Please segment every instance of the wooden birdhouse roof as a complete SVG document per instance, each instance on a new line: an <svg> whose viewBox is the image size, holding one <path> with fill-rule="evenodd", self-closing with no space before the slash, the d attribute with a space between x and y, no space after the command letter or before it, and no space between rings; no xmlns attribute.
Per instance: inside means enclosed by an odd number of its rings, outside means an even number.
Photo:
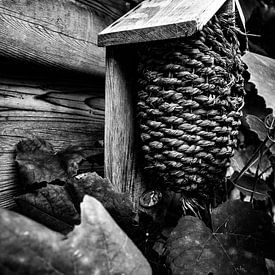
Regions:
<svg viewBox="0 0 275 275"><path fill-rule="evenodd" d="M145 0L128 13L123 16L101 32L98 37L98 46L106 46L141 42L190 36L198 30L202 29L203 27L218 11L222 6L226 10L234 11L236 5L238 11L240 7L239 4L235 2L238 0Z"/></svg>

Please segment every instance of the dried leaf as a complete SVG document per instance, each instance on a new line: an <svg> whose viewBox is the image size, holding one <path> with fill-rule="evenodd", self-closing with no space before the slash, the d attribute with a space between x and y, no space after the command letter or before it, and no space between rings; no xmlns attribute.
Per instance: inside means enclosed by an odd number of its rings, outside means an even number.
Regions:
<svg viewBox="0 0 275 275"><path fill-rule="evenodd" d="M211 214L212 220L212 225L213 231L217 232L232 233L241 234L248 235L246 234L252 235L256 238L265 238L266 233L271 231L272 227L271 219L268 215L261 211L256 210L252 208L252 204L243 202L240 199L235 201L228 201L222 204L213 210Z"/></svg>
<svg viewBox="0 0 275 275"><path fill-rule="evenodd" d="M265 265L263 259L238 247L235 237L224 234L214 234L200 219L190 216L186 216L181 218L178 224L169 237L167 244L167 263L171 269L173 275L182 274L198 275L211 274L223 275L224 274L262 274L265 270Z"/></svg>
<svg viewBox="0 0 275 275"><path fill-rule="evenodd" d="M94 274L98 269L103 274L138 274L142 275L151 274L151 269L145 258L123 231L119 228L105 209L97 200L89 196L85 196L81 208L81 218L82 222L80 226L75 227L75 229L68 237L67 244L73 251L79 255L81 262L86 263L86 265L82 265L82 274Z"/></svg>
<svg viewBox="0 0 275 275"><path fill-rule="evenodd" d="M259 179L254 188L254 183L255 185L256 180L254 176L248 174L244 174L238 181L237 184L234 184L236 188L240 190L244 195L248 196L252 196L252 192L253 194L253 198L257 200L265 200L269 198L270 197L268 193L272 190L267 186L266 182L260 179ZM235 173L232 177L234 179L238 174L239 173Z"/></svg>
<svg viewBox="0 0 275 275"><path fill-rule="evenodd" d="M64 235L57 233L38 223L17 213L0 208L0 228L1 226L0 243L1 250L0 257L0 274L5 275L23 275L27 274L31 275L44 274L72 274L74 267L69 255L62 250L62 240L64 239Z"/></svg>
<svg viewBox="0 0 275 275"><path fill-rule="evenodd" d="M273 255L269 249L265 248L268 244L268 239L271 228L271 221L269 217L263 213L252 209L250 204L237 201L233 201L223 204L213 211L212 215L212 220L213 232L202 221L195 217L187 216L180 219L178 224L169 237L167 244L167 263L171 269L173 274L257 274L266 274L266 268L264 258L264 254Z"/></svg>
<svg viewBox="0 0 275 275"><path fill-rule="evenodd" d="M60 161L62 166L67 173L69 177L73 177L73 176L77 175L77 174L79 167L79 163L85 159L86 157L82 148L78 146L69 146L64 150L60 152L57 153L57 155Z"/></svg>
<svg viewBox="0 0 275 275"><path fill-rule="evenodd" d="M75 196L75 200L80 203L82 201L85 194L92 196L100 201L107 210L120 226L125 230L130 225L132 225L134 216L133 209L133 205L130 199L129 194L116 191L115 192L115 188L108 179L104 179L94 172L95 173L87 173L81 174L70 180L69 183L72 189L72 192Z"/></svg>
<svg viewBox="0 0 275 275"><path fill-rule="evenodd" d="M274 258L275 254L274 237L271 233L272 229L272 219L267 213L253 209L252 204L247 202L243 202L239 200L233 201L228 201L222 204L218 207L214 209L211 215L212 219L212 227L214 232L217 233L236 234L237 235L245 236L245 243L243 247L252 252L257 253L263 255L268 258Z"/></svg>
<svg viewBox="0 0 275 275"><path fill-rule="evenodd" d="M60 232L67 232L71 230L73 225L80 223L80 217L74 205L70 196L64 186L49 184L47 186L39 189L32 192L21 195L15 198L16 202L20 208L20 212L33 219L51 228Z"/></svg>
<svg viewBox="0 0 275 275"><path fill-rule="evenodd" d="M29 274L33 275L40 274L103 274L108 274L112 275L119 274L137 274L144 275L151 274L151 269L145 258L132 242L125 234L115 223L103 207L96 199L86 196L81 206L82 218L82 224L76 227L74 231L65 238L60 234L52 231L47 228L16 213L4 209L0 209L0 224L1 228L0 241L1 252L0 255L0 273L4 275L19 274Z"/></svg>
<svg viewBox="0 0 275 275"><path fill-rule="evenodd" d="M53 150L52 145L39 138L31 139L24 140L18 143L16 152L17 150L16 160L19 165L20 181L27 185L32 185L35 183L47 182L51 182L58 179L61 180L66 180L67 176Z"/></svg>
<svg viewBox="0 0 275 275"><path fill-rule="evenodd" d="M28 186L39 183L44 182L52 182L56 180L66 181L67 179L76 174L78 168L78 164L84 157L82 152L79 147L69 147L56 155L52 145L40 138L37 137L33 139L27 139L22 141L17 144L16 153L16 160L19 166L20 182Z"/></svg>

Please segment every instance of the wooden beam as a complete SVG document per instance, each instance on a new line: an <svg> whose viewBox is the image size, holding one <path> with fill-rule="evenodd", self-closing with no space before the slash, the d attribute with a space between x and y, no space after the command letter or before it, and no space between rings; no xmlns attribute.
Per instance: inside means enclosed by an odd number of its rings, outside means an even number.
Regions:
<svg viewBox="0 0 275 275"><path fill-rule="evenodd" d="M127 6L124 0L76 0L76 1L85 5L92 8L92 10L95 10L103 15L110 17L115 20L121 16L121 15L125 14L127 10Z"/></svg>
<svg viewBox="0 0 275 275"><path fill-rule="evenodd" d="M166 39L189 36L201 29L222 6L227 1L225 0L171 0L145 0L132 10L109 26L99 34L98 43L99 46L103 46L141 42Z"/></svg>
<svg viewBox="0 0 275 275"><path fill-rule="evenodd" d="M97 34L107 26L112 23L115 17L124 13L125 9L120 13L118 9L115 11L110 12L111 16L106 15L108 11L107 1L95 1L96 5L88 6L72 0L24 0L10 1L0 0L0 55L33 62L54 67L82 72L100 76L104 76L105 70L105 50L97 47ZM102 10L105 10L105 16L101 15Z"/></svg>
<svg viewBox="0 0 275 275"><path fill-rule="evenodd" d="M137 206L139 196L144 189L142 183L139 171L137 165L137 155L136 136L134 115L135 75L136 65L134 60L136 51L124 46L125 47L107 47L106 58L107 63L106 67L105 106L105 175L113 184L117 190L130 193L133 201Z"/></svg>

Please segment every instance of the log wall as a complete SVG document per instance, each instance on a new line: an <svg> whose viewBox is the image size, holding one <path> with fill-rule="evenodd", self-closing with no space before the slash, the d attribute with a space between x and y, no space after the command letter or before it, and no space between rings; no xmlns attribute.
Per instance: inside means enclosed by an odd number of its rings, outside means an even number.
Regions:
<svg viewBox="0 0 275 275"><path fill-rule="evenodd" d="M80 146L91 153L98 153L99 150L94 148L95 142L104 138L104 88L105 66L105 49L97 47L97 34L126 12L127 7L124 0L20 0L14 1L0 0L0 169L0 207L12 207L14 203L12 197L21 191L14 160L16 144L23 139L38 136L52 143L56 151L70 145ZM104 167L98 167L102 173Z"/></svg>
<svg viewBox="0 0 275 275"><path fill-rule="evenodd" d="M12 197L16 194L21 191L20 184L18 180L14 158L15 156L15 147L18 142L25 138L31 138L38 136L48 141L53 144L56 150L72 145L80 146L89 152L93 153L95 142L103 139L104 131L104 79L54 71L45 70L30 64L21 64L7 60L4 63L2 59L0 73L0 183L0 206L5 207L12 207L14 203ZM98 148L94 151L98 152Z"/></svg>

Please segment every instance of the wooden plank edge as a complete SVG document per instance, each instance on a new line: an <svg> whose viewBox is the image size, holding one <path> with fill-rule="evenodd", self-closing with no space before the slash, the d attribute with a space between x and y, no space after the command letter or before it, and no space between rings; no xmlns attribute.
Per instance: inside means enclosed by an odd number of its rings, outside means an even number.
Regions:
<svg viewBox="0 0 275 275"><path fill-rule="evenodd" d="M197 31L197 21L192 20L186 22L166 25L162 26L158 26L153 28L152 27L135 30L130 30L118 32L109 33L105 33L101 32L98 36L98 46L100 47L116 45L125 44L129 44L143 42L162 40L173 38L186 37L190 36Z"/></svg>

